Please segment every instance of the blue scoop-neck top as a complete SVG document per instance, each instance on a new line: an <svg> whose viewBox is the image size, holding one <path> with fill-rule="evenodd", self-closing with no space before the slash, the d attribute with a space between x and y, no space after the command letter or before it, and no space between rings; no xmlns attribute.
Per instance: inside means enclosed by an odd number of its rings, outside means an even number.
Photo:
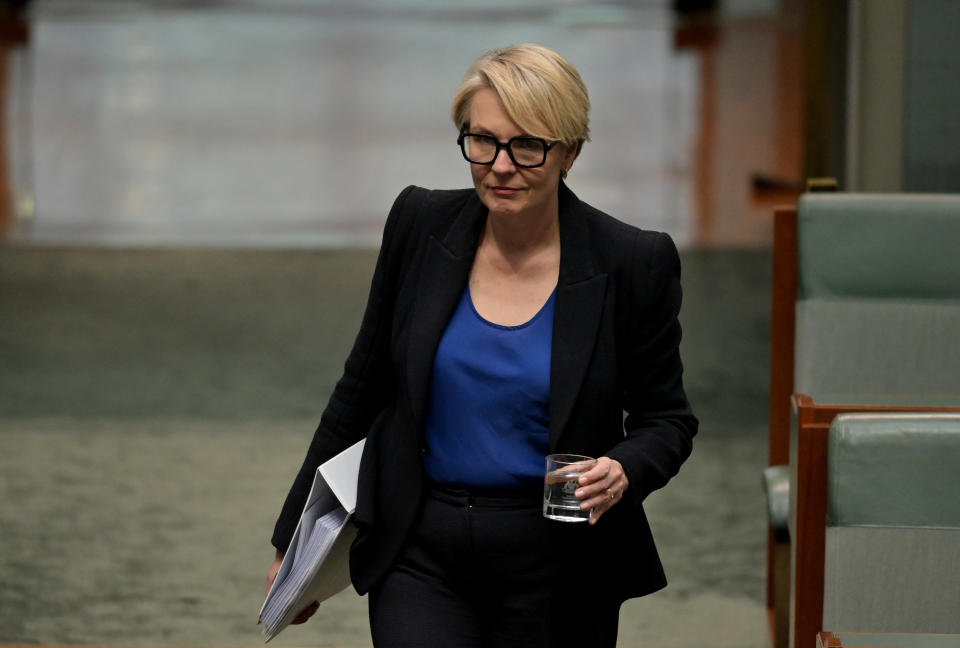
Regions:
<svg viewBox="0 0 960 648"><path fill-rule="evenodd" d="M467 285L441 339L434 359L425 429L426 447L425 468L430 478L440 484L485 488L508 488L527 485L543 479L545 458L549 444L549 406L551 353L555 292L529 321L517 326L506 326L486 321L475 308Z"/></svg>

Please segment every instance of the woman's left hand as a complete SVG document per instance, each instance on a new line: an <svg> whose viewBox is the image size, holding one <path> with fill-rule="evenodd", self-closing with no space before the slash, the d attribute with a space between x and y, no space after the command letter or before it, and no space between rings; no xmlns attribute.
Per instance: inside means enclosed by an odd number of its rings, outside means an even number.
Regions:
<svg viewBox="0 0 960 648"><path fill-rule="evenodd" d="M604 512L620 501L629 486L629 482L620 463L608 457L599 457L595 466L581 476L578 481L580 486L574 495L581 500L581 509L585 510L593 507L593 512L588 523L595 524Z"/></svg>

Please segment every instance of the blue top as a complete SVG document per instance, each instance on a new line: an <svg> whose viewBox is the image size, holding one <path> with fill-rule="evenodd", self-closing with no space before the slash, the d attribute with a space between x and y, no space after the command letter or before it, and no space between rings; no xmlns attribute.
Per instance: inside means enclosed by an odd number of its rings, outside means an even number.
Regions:
<svg viewBox="0 0 960 648"><path fill-rule="evenodd" d="M524 486L544 478L544 458L549 448L549 401L552 334L554 315L554 292L536 315L526 323L516 326L503 326L484 320L475 309L467 286L439 344L434 361L425 429L426 444L425 467L429 477L438 483L468 487L497 488Z"/></svg>

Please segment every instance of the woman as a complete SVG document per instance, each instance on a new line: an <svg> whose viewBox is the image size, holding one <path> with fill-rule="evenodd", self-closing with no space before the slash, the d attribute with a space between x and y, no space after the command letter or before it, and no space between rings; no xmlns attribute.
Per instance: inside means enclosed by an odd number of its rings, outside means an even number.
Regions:
<svg viewBox="0 0 960 648"><path fill-rule="evenodd" d="M689 455L697 426L683 390L678 315L681 302L678 254L669 236L629 227L579 201L563 182L588 137L589 98L578 72L555 52L535 44L490 51L472 65L456 95L452 110L462 154L469 163L475 189L452 191L403 190L390 211L361 329L275 527L273 577L291 537L317 465L365 436L355 521L360 531L351 551L351 578L358 593L369 593L371 631L376 646L614 646L621 601L658 590L667 584L641 504L649 493L665 484ZM594 509L589 524L558 523L541 517L544 455L560 451L598 457L597 465L582 476L576 494L583 509ZM317 607L311 605L297 620L304 621Z"/></svg>

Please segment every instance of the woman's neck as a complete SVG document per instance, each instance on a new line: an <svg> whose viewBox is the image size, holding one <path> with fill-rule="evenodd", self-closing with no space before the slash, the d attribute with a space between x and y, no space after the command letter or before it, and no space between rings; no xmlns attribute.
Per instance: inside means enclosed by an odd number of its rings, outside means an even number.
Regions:
<svg viewBox="0 0 960 648"><path fill-rule="evenodd" d="M480 243L478 252L484 259L501 273L521 277L537 276L544 272L554 273L559 264L560 248L559 219L555 213L552 218L545 217L533 222L527 220L519 221L515 218L499 218L491 213L488 218Z"/></svg>
<svg viewBox="0 0 960 648"><path fill-rule="evenodd" d="M493 245L506 256L526 256L559 245L559 220L557 210L552 210L533 218L526 216L488 214L481 244Z"/></svg>

